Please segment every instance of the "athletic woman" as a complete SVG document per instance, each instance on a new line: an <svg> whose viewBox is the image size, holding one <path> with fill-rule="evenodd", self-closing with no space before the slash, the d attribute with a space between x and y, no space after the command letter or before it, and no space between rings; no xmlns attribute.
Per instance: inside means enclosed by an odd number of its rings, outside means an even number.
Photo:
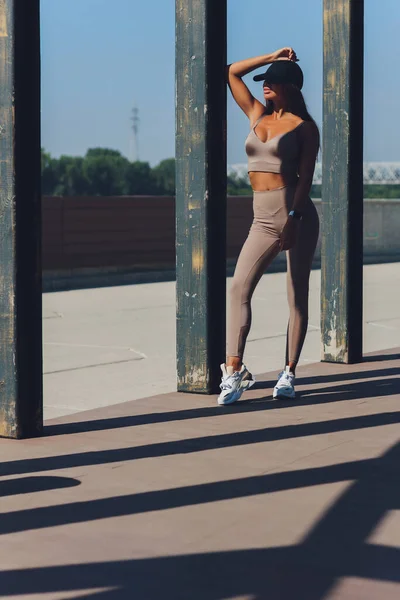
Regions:
<svg viewBox="0 0 400 600"><path fill-rule="evenodd" d="M273 392L273 398L295 398L295 372L307 330L309 279L312 262L319 234L319 221L316 209L309 196L319 145L319 130L307 110L301 90L303 83L303 73L298 65L295 51L288 46L271 54L232 63L228 68L228 83L234 99L250 120L250 130L245 146L248 157L248 173L253 192L253 204L254 220L239 256L230 290L230 317L228 326L226 363L221 365L222 375L221 388L218 403L224 405L238 401L244 390L254 385L254 378L243 363L244 350L251 323L251 299L256 286L268 266L282 250L287 252L287 293L290 313L287 334L285 363ZM252 77L256 81L263 81L264 104L254 98L242 79L245 74L268 64L269 68L262 74Z"/></svg>

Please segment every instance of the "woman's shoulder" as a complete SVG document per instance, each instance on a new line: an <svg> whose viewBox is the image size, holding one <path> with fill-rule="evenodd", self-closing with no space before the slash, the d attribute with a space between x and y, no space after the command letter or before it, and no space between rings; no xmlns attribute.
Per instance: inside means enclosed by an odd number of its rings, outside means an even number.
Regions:
<svg viewBox="0 0 400 600"><path fill-rule="evenodd" d="M300 135L305 138L310 139L319 139L319 130L317 124L312 120L300 120L298 127Z"/></svg>

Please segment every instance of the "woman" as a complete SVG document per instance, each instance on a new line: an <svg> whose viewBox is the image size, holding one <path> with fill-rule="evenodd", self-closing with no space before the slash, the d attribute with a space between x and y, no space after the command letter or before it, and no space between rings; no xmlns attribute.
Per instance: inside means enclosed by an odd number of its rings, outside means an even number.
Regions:
<svg viewBox="0 0 400 600"><path fill-rule="evenodd" d="M231 307L228 328L227 355L226 364L222 364L221 392L217 403L224 405L234 403L256 381L243 363L244 350L251 323L251 297L258 282L268 266L281 251L287 252L287 290L290 313L287 334L285 366L273 391L273 398L294 398L295 371L306 334L308 322L308 294L310 270L319 232L319 221L316 209L309 196L319 145L319 134L317 126L308 112L301 92L303 77L296 54L292 48L283 48L271 54L233 63L228 68L229 87L236 102L249 118L250 130L246 143L249 176L253 191L254 220L238 259L230 292ZM241 78L248 73L271 62L266 72L252 79L263 82L265 105L254 98Z"/></svg>

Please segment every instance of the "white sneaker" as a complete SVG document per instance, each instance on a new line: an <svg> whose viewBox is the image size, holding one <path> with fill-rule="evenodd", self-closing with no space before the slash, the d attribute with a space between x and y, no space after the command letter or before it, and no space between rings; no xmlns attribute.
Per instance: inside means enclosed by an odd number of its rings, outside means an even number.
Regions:
<svg viewBox="0 0 400 600"><path fill-rule="evenodd" d="M222 375L220 387L222 391L218 398L218 405L227 405L236 402L241 396L243 392L251 387L255 382L255 378L247 369L243 363L240 371L234 371L234 367L230 366L226 367L224 363L220 365L222 373Z"/></svg>
<svg viewBox="0 0 400 600"><path fill-rule="evenodd" d="M290 367L288 365L285 370L280 373L278 379L277 383L274 388L273 394L273 398L284 399L288 398L291 399L295 398L295 391L294 387L295 375L290 371Z"/></svg>

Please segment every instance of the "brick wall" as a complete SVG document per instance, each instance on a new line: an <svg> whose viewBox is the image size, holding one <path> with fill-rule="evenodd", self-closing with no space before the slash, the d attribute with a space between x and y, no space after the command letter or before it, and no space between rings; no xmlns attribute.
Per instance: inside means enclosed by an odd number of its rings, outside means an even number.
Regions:
<svg viewBox="0 0 400 600"><path fill-rule="evenodd" d="M175 268L175 205L173 197L134 196L136 197L44 197L42 213L43 233L43 270L58 271L62 270L107 267L158 268ZM251 223L251 197L235 197L229 199L228 209L227 243L228 258L236 258L244 241Z"/></svg>
<svg viewBox="0 0 400 600"><path fill-rule="evenodd" d="M124 268L134 270L157 269L175 269L175 205L173 197L136 196L132 197L43 197L43 270L49 272ZM364 256L377 261L400 260L400 200L365 200L364 205ZM252 197L228 197L227 212L227 258L232 261L237 258L252 221ZM317 199L315 203L321 216L321 202ZM316 264L320 256L320 242L316 254ZM284 254L278 257L284 261Z"/></svg>

